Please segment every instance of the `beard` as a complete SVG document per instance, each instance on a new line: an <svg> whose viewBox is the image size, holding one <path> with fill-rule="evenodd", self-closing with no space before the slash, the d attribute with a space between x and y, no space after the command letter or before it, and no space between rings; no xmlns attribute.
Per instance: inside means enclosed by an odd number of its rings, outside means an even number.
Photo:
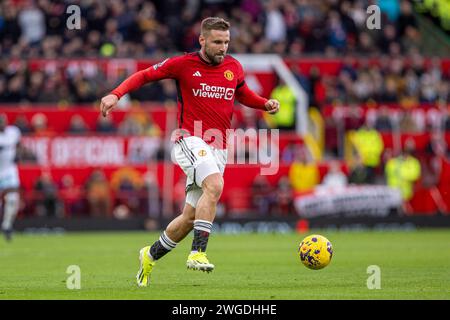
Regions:
<svg viewBox="0 0 450 320"><path fill-rule="evenodd" d="M223 54L216 53L216 54L211 53L209 49L206 46L205 48L205 53L206 57L210 60L213 65L217 65L221 63L224 59L226 54L225 53Z"/></svg>

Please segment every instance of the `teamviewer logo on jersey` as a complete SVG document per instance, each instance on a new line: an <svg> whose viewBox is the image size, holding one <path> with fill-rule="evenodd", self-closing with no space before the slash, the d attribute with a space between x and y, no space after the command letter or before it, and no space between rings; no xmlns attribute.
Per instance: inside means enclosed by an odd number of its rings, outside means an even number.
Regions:
<svg viewBox="0 0 450 320"><path fill-rule="evenodd" d="M201 88L199 89L192 89L195 97L199 97L210 98L219 99L232 100L234 95L235 89L233 88L228 88L220 86L212 86L208 85L205 83L201 83Z"/></svg>

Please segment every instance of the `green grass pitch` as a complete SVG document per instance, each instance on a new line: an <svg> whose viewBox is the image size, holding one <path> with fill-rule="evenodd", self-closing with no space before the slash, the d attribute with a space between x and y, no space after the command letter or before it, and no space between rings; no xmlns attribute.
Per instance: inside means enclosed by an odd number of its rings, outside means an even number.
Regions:
<svg viewBox="0 0 450 320"><path fill-rule="evenodd" d="M185 299L189 300L206 299L231 299L235 300L260 299L290 300L305 299L450 299L450 229L437 230L368 232L340 232L312 231L307 234L319 233L329 238L333 245L334 255L330 265L324 269L316 271L308 269L302 265L297 255L297 246L306 234L244 234L236 235L212 234L208 248L208 257L217 268L210 274L186 269L185 263L192 239L191 234L171 253L158 262L153 272L151 286L139 289L135 284L135 277L138 267L138 250L157 239L159 233L129 232L80 233L67 233L60 235L38 235L16 234L11 244L0 239L0 299ZM70 290L66 288L67 268L71 265L78 265L81 270L81 290ZM381 269L381 289L367 289L367 267L376 264Z"/></svg>

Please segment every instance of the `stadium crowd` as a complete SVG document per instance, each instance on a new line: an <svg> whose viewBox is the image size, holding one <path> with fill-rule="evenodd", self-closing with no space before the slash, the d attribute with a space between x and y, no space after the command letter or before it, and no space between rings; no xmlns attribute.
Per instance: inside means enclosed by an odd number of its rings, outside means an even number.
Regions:
<svg viewBox="0 0 450 320"><path fill-rule="evenodd" d="M177 53L198 50L198 36L201 18L212 15L224 17L232 23L230 53L276 53L288 57L296 58L316 53L326 58L343 57L343 64L335 75L321 73L319 68L313 67L307 73L293 65L292 71L309 96L310 106L318 108L325 121L325 138L326 156L343 159L344 138L351 132L356 155L354 163L331 162L325 176L320 177L318 164L305 148L290 144L281 153L281 162L289 167L289 173L274 184L258 176L253 183L250 202L254 212L293 214L293 193L308 192L318 185L344 186L350 183L365 184L375 183L400 184L405 200L410 200L414 183L422 177L433 177L424 184L437 185L439 172L434 163L436 157L448 156L448 149L440 134L433 135L425 149L420 150L411 142L405 150L388 150L381 141L381 134L396 131L400 133L450 132L450 76L442 72L440 58L432 58L428 64L421 54L421 36L410 0L369 1L259 0L188 0L146 1L142 0L88 1L70 1L81 8L81 30L69 30L66 26L66 3L52 0L4 0L0 5L0 103L17 104L21 103L88 106L96 105L99 98L124 79L125 73L112 80L100 69L93 73L68 68L50 71L30 68L29 63L32 59L81 58L148 58L155 60ZM32 209L39 215L65 216L65 212L120 213L124 206L134 213L146 212L148 189L155 186L120 178L113 186L108 185L102 172L94 172L82 187L74 184L70 176L55 182L45 171L33 187L38 195ZM142 121L130 115L119 124L101 116L94 127L88 127L81 116L74 115L66 132L72 135L104 134L129 136L138 135L161 137L161 129L149 118ZM295 100L282 82L271 94L284 103L285 119L262 117L253 112L245 112L233 122L235 127L277 128L294 130ZM161 81L132 92L127 99L172 104L178 99L174 81ZM30 122L24 117L17 117L15 123L25 135L42 136L55 135L44 114L37 113ZM366 28L366 8L371 4L378 4L382 11L383 29L376 31ZM437 107L438 114L412 113L418 104ZM395 175L403 166L417 168L407 172L408 182L396 180ZM36 161L32 154L23 151L22 155L26 161ZM174 212L184 192L181 187L174 204ZM166 150L159 150L154 160L163 160ZM376 113L364 111L371 106L381 106ZM372 141L368 148L357 142L365 139ZM400 112L392 112L391 103L400 106ZM376 57L376 63L371 62L370 57ZM415 159L420 161L419 171Z"/></svg>
<svg viewBox="0 0 450 320"><path fill-rule="evenodd" d="M25 59L37 58L122 57L142 57L160 59L176 52L188 52L198 49L197 37L200 18L214 13L231 21L233 41L229 50L233 53L278 53L286 56L297 57L312 53L319 53L329 57L344 55L351 56L358 55L382 57L380 66L362 66L355 70L349 57L338 78L323 77L315 70L305 76L312 91L312 105L317 105L336 98L354 98L358 101L369 99L390 101L409 96L421 89L418 98L422 101L429 101L448 96L448 81L444 83L435 67L428 71L423 70L423 59L420 53L420 37L416 19L412 13L412 4L408 1L376 1L383 13L383 30L370 30L364 25L368 14L364 11L372 1L334 1L291 0L167 1L74 1L81 9L81 30L69 30L66 26L66 4L52 0L29 1L8 1L0 3L0 101L14 103L22 102L43 103L91 103L123 79L117 79L111 83L101 71L91 74L71 71L46 73L41 70L30 71ZM176 88L167 82L133 95L140 100L162 101L176 98ZM412 57L413 66L406 66L403 60L404 55Z"/></svg>
<svg viewBox="0 0 450 320"><path fill-rule="evenodd" d="M307 75L298 68L293 70L299 81L308 93L312 106L321 107L327 104L339 102L344 103L365 103L369 102L410 104L421 103L448 103L450 99L450 85L449 76L442 73L441 62L439 58L432 59L430 64L426 65L424 57L419 54L415 54L408 60L401 57L382 56L376 64L349 56L344 59L340 70L337 75L322 74L318 68L312 68ZM0 102L5 103L51 103L63 105L72 104L91 105L97 101L100 96L109 90L122 80L124 76L116 79L113 83L107 81L104 73L100 70L94 74L87 74L81 70L72 72L60 70L56 72L46 72L42 70L29 70L26 62L12 63L4 58L0 63ZM177 97L176 87L172 81L162 81L142 88L130 94L132 100L161 102L175 102Z"/></svg>
<svg viewBox="0 0 450 320"><path fill-rule="evenodd" d="M197 37L201 19L206 16L215 15L225 18L231 22L231 52L248 53L274 53L296 55L318 52L333 55L337 53L361 53L370 55L407 53L418 46L420 35L410 1L402 0L353 0L344 1L328 0L324 1L304 0L203 0L178 0L156 1L132 0L101 1L97 0L64 2L49 0L5 0L0 6L0 51L2 56L29 58L38 56L47 58L66 57L126 57L133 56L160 57L168 53L192 51L198 48ZM383 14L383 23L389 25L384 27L382 33L372 32L366 28L367 7L372 4L379 5ZM69 16L65 8L70 4L78 5L81 10L81 21L80 30L69 30L66 26L66 20Z"/></svg>

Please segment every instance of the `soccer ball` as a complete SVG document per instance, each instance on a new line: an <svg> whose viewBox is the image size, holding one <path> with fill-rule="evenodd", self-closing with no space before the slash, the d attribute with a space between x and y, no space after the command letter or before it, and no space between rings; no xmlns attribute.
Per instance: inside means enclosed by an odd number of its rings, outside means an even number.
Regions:
<svg viewBox="0 0 450 320"><path fill-rule="evenodd" d="M303 264L308 268L316 270L321 269L327 266L330 262L333 255L333 251L331 242L326 238L320 235L310 235L303 239L299 246L298 250L299 256Z"/></svg>

